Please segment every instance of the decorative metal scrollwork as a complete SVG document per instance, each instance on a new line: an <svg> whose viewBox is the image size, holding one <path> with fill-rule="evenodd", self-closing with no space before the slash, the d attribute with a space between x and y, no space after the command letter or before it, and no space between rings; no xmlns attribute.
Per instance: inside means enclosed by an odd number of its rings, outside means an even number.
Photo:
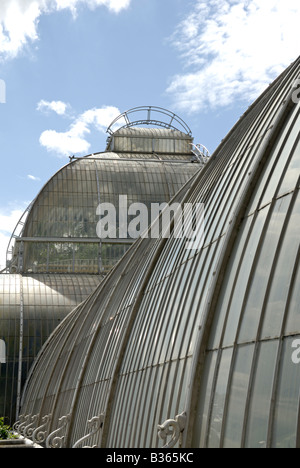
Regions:
<svg viewBox="0 0 300 468"><path fill-rule="evenodd" d="M102 414L100 416L92 418L92 419L88 421L88 429L90 432L85 436L80 439L74 444L73 448L77 448L84 442L101 430L103 426L105 416L106 415ZM97 448L97 446L93 445L95 446L85 446L81 448Z"/></svg>
<svg viewBox="0 0 300 468"><path fill-rule="evenodd" d="M187 417L186 412L179 415L173 420L168 420L163 424L158 426L158 435L165 443L164 448L174 448L180 439L184 430L185 430ZM168 436L172 436L170 442L166 444Z"/></svg>
<svg viewBox="0 0 300 468"><path fill-rule="evenodd" d="M20 425L24 422L24 415L22 414L23 415L19 415L19 420L14 423L13 428L12 426L14 432L19 433L19 429Z"/></svg>
<svg viewBox="0 0 300 468"><path fill-rule="evenodd" d="M50 424L52 416L50 413L49 415L45 415L42 419L42 425L41 425L34 430L32 435L32 439L34 443L41 444L45 442L47 436L48 430L48 425Z"/></svg>
<svg viewBox="0 0 300 468"><path fill-rule="evenodd" d="M39 417L39 415L35 415L30 417L31 422L27 425L23 431L24 437L32 438L34 432L36 427L36 423Z"/></svg>
<svg viewBox="0 0 300 468"><path fill-rule="evenodd" d="M63 448L65 443L65 439L67 431L71 416L69 413L67 416L64 416L59 419L59 427L48 436L46 440L46 447L49 448ZM63 434L59 437L58 434Z"/></svg>
<svg viewBox="0 0 300 468"><path fill-rule="evenodd" d="M28 420L29 422L31 418L31 413L30 415L26 415L22 417L23 421L19 424L18 429L17 431L19 435L24 436L25 436L25 430L28 424Z"/></svg>

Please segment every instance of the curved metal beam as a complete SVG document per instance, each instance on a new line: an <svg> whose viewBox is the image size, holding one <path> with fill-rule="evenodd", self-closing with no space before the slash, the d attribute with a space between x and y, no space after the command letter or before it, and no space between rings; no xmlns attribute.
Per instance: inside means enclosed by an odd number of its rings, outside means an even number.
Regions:
<svg viewBox="0 0 300 468"><path fill-rule="evenodd" d="M191 137L192 136L192 132L188 125L178 116L174 113L166 109L154 106L142 106L140 107L133 108L121 114L116 118L114 120L107 129L107 133L111 135L115 134L113 127L121 120L125 121L125 125L120 125L117 129L124 128L129 128L134 126L143 125L153 125L165 128L177 130L182 131L182 128L186 134ZM146 113L146 118L142 119L132 120L131 118L131 114L141 113L140 112ZM153 113L165 116L165 120L157 120L156 118L152 118ZM174 125L178 124L179 128Z"/></svg>

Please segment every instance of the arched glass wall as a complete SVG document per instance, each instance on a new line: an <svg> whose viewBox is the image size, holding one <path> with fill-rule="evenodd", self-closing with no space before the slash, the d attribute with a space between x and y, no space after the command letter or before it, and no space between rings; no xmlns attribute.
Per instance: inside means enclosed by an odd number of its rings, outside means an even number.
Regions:
<svg viewBox="0 0 300 468"><path fill-rule="evenodd" d="M119 235L120 196L126 197L128 207L134 203L142 203L148 208L154 203L167 203L177 192L202 166L196 162L192 152L192 136L173 129L132 128L122 132L122 139L117 146L119 153L108 151L73 160L56 173L43 188L29 208L16 229L10 245L9 274L0 275L0 342L5 348L6 358L1 358L0 381L0 412L10 423L14 422L19 408L20 394L30 367L42 346L52 332L68 314L74 308L88 297L125 253L135 240L127 235L113 239L102 239L97 232L97 224L100 217L97 213L98 204L110 204L116 209L116 230ZM155 141L157 153L148 153L149 139ZM138 140L139 154L131 151ZM112 132L110 137L113 142L115 136Z"/></svg>
<svg viewBox="0 0 300 468"><path fill-rule="evenodd" d="M285 448L296 447L299 399L300 365L295 365L292 359L294 340L300 336L300 306L296 301L299 287L299 261L300 249L299 242L300 208L299 186L300 178L300 108L296 105L290 116L290 125L283 128L278 136L268 162L264 169L245 216L222 285L207 349L205 379L202 383L202 392L198 412L201 416L198 421L195 443L212 447L242 446L260 448L267 446Z"/></svg>
<svg viewBox="0 0 300 468"><path fill-rule="evenodd" d="M64 445L70 448L89 432L89 420L101 416L100 430L89 438L88 445L113 448L150 447L165 447L170 419L174 428L174 447L300 447L299 411L300 371L293 359L295 340L299 341L299 215L299 105L292 100L293 86L300 73L300 58L271 85L247 111L220 145L207 165L174 198L178 203L205 204L205 221L203 242L194 250L187 249L187 239L176 237L174 231L176 216L170 222L171 238L139 239L90 297L69 315L49 339L31 370L24 392L21 412L28 421L37 414L36 427L44 423L49 443L58 429L64 432ZM60 426L65 419L67 426Z"/></svg>

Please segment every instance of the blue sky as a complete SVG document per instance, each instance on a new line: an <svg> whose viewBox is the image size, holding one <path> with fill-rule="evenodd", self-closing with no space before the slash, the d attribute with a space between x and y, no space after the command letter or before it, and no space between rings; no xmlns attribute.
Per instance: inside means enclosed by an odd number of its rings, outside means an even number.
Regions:
<svg viewBox="0 0 300 468"><path fill-rule="evenodd" d="M67 162L70 154L84 155L104 150L107 136L105 131L111 120L120 113L136 106L149 105L164 107L176 113L187 122L193 132L195 143L201 143L213 151L247 107L274 78L299 55L299 37L300 9L299 0L214 0L206 2L198 0L0 0L0 101L0 128L1 150L0 193L0 266L3 266L5 248L11 232L20 215L51 176Z"/></svg>

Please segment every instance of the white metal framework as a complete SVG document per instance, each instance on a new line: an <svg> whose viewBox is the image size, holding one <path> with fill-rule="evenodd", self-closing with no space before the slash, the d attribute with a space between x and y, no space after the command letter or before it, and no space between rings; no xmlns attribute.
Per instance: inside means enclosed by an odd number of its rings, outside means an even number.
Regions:
<svg viewBox="0 0 300 468"><path fill-rule="evenodd" d="M172 112L163 108L152 106L141 106L139 107L133 108L119 115L110 125L106 131L111 135L117 130L121 128L129 128L135 126L141 126L145 125L153 127L154 126L162 127L168 129L180 130L192 137L192 132L188 125L178 116ZM133 115L135 119L131 119Z"/></svg>

